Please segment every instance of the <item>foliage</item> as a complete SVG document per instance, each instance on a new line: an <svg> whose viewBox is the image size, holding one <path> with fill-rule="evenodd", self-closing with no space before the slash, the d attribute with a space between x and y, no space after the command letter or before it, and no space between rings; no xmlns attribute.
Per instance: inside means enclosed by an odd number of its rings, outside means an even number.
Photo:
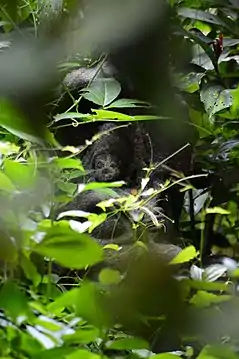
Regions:
<svg viewBox="0 0 239 359"><path fill-rule="evenodd" d="M84 148L62 147L55 140L52 129L58 127L68 118L77 127L82 122L168 120L167 116L144 116L140 111L149 104L137 100L119 99L121 85L115 80L95 82L82 91L78 100L66 112L55 115L48 127L41 123L41 135L14 103L2 97L0 104L0 213L1 227L0 344L0 358L82 358L97 359L109 357L171 359L178 357L205 359L238 358L238 300L237 296L238 268L238 143L239 86L238 81L239 51L238 0L169 0L170 5L175 12L172 21L175 25L172 36L190 45L193 55L189 66L184 69L179 69L170 63L175 87L184 100L193 126L197 135L194 157L195 174L207 174L207 178L192 175L187 178L177 173L174 178L166 181L160 189L146 189L151 173L155 170L155 166L146 169L139 192L117 197L114 189L121 187L124 182L75 184L74 179L83 177L85 173L81 160L82 151L100 137L98 133ZM112 214L123 212L131 218L133 233L143 226L142 219L145 214L149 215L151 223L156 227L162 228L166 219L160 220L146 205L149 200L178 184L182 185L181 191L186 193L184 207L180 222L180 227L185 247L169 264L170 269L182 263L190 263L190 270L175 283L165 268L153 263L152 268L157 271L157 278L151 276L151 262L140 263L140 273L133 273L126 288L120 286L124 278L119 271L105 267L99 274L98 281L89 280L84 272L103 261L106 250L120 251L120 245L113 244L103 247L92 237L92 232ZM2 35L29 27L36 37L45 19L59 13L54 1L21 0L11 1L1 0L0 5ZM121 326L122 322L131 329L132 322L148 324L149 320L144 313L145 307L153 312L155 305L161 312L161 332L167 326L167 316L174 315L173 327L179 324L182 351L156 354L151 351L150 343L140 335L131 334ZM208 232L207 224L212 217L214 221L213 229L221 233L227 241L224 250L230 249L233 253L219 263L203 265L203 253L212 232ZM79 210L65 211L64 206L78 194L89 190L97 190L109 194L110 198L98 204L103 213L89 213ZM81 113L81 98L89 100L95 105L91 113ZM65 16L75 9L75 1L61 1ZM54 274L55 263L69 271L69 275ZM134 108L139 112L132 116L124 114L124 108ZM145 249L144 239L140 238L136 244ZM196 235L193 239L186 236L189 230ZM199 244L195 239L199 229L200 233ZM68 61L68 66L74 66L74 61ZM49 156L44 154L43 149L48 151Z"/></svg>

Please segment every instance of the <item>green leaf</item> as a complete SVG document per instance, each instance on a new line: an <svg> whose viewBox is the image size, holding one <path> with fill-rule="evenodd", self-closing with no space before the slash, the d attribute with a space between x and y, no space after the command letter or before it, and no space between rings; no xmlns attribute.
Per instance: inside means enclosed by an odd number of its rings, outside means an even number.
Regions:
<svg viewBox="0 0 239 359"><path fill-rule="evenodd" d="M10 262L14 262L17 260L18 256L18 249L15 243L9 235L3 231L1 231L0 234L0 249L1 247L0 254L0 259L6 261Z"/></svg>
<svg viewBox="0 0 239 359"><path fill-rule="evenodd" d="M204 50L205 54L208 56L212 63L216 71L218 70L218 63L217 59L213 50L210 46L209 44L211 40L208 37L204 36L202 32L198 30L199 31L189 31L182 29L181 28L180 32L182 35L187 37L191 39Z"/></svg>
<svg viewBox="0 0 239 359"><path fill-rule="evenodd" d="M92 121L98 121L96 120L102 121L107 120L123 122L126 121L126 122L139 121L146 121L157 120L164 119L162 120L170 119L170 117L163 116L145 115L140 115L132 116L117 112L106 110L94 110L96 109L92 110L97 114L92 116Z"/></svg>
<svg viewBox="0 0 239 359"><path fill-rule="evenodd" d="M167 116L150 115L135 115L134 117L134 121L144 121L161 120L168 120L172 118Z"/></svg>
<svg viewBox="0 0 239 359"><path fill-rule="evenodd" d="M49 311L50 312L54 314L54 313L58 313L59 310L63 310L62 311L66 308L72 307L72 306L76 305L78 299L79 293L79 288L74 288L62 294L62 295L55 299L55 301L49 304L47 307Z"/></svg>
<svg viewBox="0 0 239 359"><path fill-rule="evenodd" d="M219 282L210 282L199 280L184 279L183 281L188 284L191 288L199 290L212 291L222 291L231 293L230 292L230 287L227 283Z"/></svg>
<svg viewBox="0 0 239 359"><path fill-rule="evenodd" d="M221 295L223 294L218 295L204 291L199 291L191 298L190 303L200 308L205 308L211 305L212 304L216 304L228 301L232 298L230 295Z"/></svg>
<svg viewBox="0 0 239 359"><path fill-rule="evenodd" d="M109 323L108 322L109 318L107 316L107 311L105 307L100 304L104 304L103 300L104 298L101 290L97 284L92 282L84 281L79 290L79 294L78 299L76 305L76 315L83 318L95 326L99 327L103 326L108 327Z"/></svg>
<svg viewBox="0 0 239 359"><path fill-rule="evenodd" d="M127 121L133 121L135 120L133 116L131 116L117 112L106 110L93 110L96 114L95 116L94 114L94 119L99 120L110 120L108 119L112 120Z"/></svg>
<svg viewBox="0 0 239 359"><path fill-rule="evenodd" d="M20 147L13 143L12 143L5 141L0 141L0 153L5 156L10 156L8 155L19 153L20 149Z"/></svg>
<svg viewBox="0 0 239 359"><path fill-rule="evenodd" d="M57 145L52 134L46 128L42 127L44 134L44 138L40 138L37 134L34 127L29 125L29 123L20 113L9 101L5 99L0 99L0 126L22 139L30 141L35 143L42 144L44 139L54 145Z"/></svg>
<svg viewBox="0 0 239 359"><path fill-rule="evenodd" d="M77 189L77 185L73 183L69 182L64 182L62 181L57 183L57 187L61 190L69 194L73 195L74 193Z"/></svg>
<svg viewBox="0 0 239 359"><path fill-rule="evenodd" d="M230 108L229 118L234 119L239 117L239 87L236 88L238 89L231 90L227 90L229 91L231 96L232 96L232 104Z"/></svg>
<svg viewBox="0 0 239 359"><path fill-rule="evenodd" d="M96 190L101 189L113 187L113 188L117 187L116 188L123 186L122 185L126 183L123 181L119 181L115 182L91 182L87 184L80 184L78 187L78 193L80 193L84 191L92 190Z"/></svg>
<svg viewBox="0 0 239 359"><path fill-rule="evenodd" d="M216 345L210 346L209 345L205 346L197 357L196 359L239 359L239 357L237 353L235 352L234 348L228 345L224 344L225 345L221 344L220 345Z"/></svg>
<svg viewBox="0 0 239 359"><path fill-rule="evenodd" d="M33 250L41 255L53 258L61 265L65 267L78 269L82 269L88 266L94 265L99 262L103 259L103 250L101 246L89 236L85 234L80 234L74 231L70 228L66 228L62 226L56 227L52 226L46 233L44 240L34 247Z"/></svg>
<svg viewBox="0 0 239 359"><path fill-rule="evenodd" d="M190 107L189 112L190 118L193 124L196 128L198 131L200 138L207 137L208 135L212 135L213 133L214 125L213 127L212 121L210 121L208 114L197 111L195 109L191 108Z"/></svg>
<svg viewBox="0 0 239 359"><path fill-rule="evenodd" d="M83 166L82 167L82 163L79 159L65 158L55 158L52 162L58 166L59 168L64 169L78 169L82 171L83 172L85 172Z"/></svg>
<svg viewBox="0 0 239 359"><path fill-rule="evenodd" d="M73 351L69 354L65 356L65 359L108 359L103 355L102 357L102 354L98 354L92 353L92 352L85 349L79 349L74 351Z"/></svg>
<svg viewBox="0 0 239 359"><path fill-rule="evenodd" d="M129 337L127 338L117 339L111 342L106 344L107 348L117 350L125 350L144 349L149 349L149 345L148 342L140 338L132 337L134 338Z"/></svg>
<svg viewBox="0 0 239 359"><path fill-rule="evenodd" d="M6 174L4 174L1 170L0 173L0 190L7 191L7 192L11 192L16 190L16 188L12 182Z"/></svg>
<svg viewBox="0 0 239 359"><path fill-rule="evenodd" d="M187 74L187 76L183 77L180 82L179 85L180 89L184 91L189 93L193 93L197 91L198 90L202 79L205 75L204 73L196 73L190 72L192 73Z"/></svg>
<svg viewBox="0 0 239 359"><path fill-rule="evenodd" d="M206 111L209 115L210 117L214 115L223 110L229 109L233 102L233 99L229 90L225 90L222 86L218 85L209 85L211 84L202 86L202 89L200 93L200 98L204 105Z"/></svg>
<svg viewBox="0 0 239 359"><path fill-rule="evenodd" d="M62 329L64 329L63 328L62 324L51 318L43 317L39 318L39 317L35 320L35 324L40 326L52 332L56 332Z"/></svg>
<svg viewBox="0 0 239 359"><path fill-rule="evenodd" d="M83 344L89 344L93 342L98 338L99 338L100 333L98 328L91 326L88 325L76 330L74 334L67 334L63 336L64 341L71 344L78 344L76 345Z"/></svg>
<svg viewBox="0 0 239 359"><path fill-rule="evenodd" d="M67 119L73 119L71 120L78 119L85 120L93 118L91 117L93 116L89 114L85 114L74 112L68 112L66 113L58 114L54 116L54 120L53 123L59 122L59 121Z"/></svg>
<svg viewBox="0 0 239 359"><path fill-rule="evenodd" d="M4 162L4 171L5 173L17 187L21 189L25 189L30 187L33 185L35 177L34 167L31 165L14 161L10 160L11 159L6 159Z"/></svg>
<svg viewBox="0 0 239 359"><path fill-rule="evenodd" d="M25 296L23 291L19 288L17 284L11 281L6 281L2 286L0 292L0 307L5 310L9 313L11 317L15 320L22 315L27 315L27 317L30 317L31 313L28 306L28 302L26 296Z"/></svg>
<svg viewBox="0 0 239 359"><path fill-rule="evenodd" d="M120 99L113 102L108 106L105 108L134 108L149 107L149 104L146 102L141 101L132 99Z"/></svg>
<svg viewBox="0 0 239 359"><path fill-rule="evenodd" d="M51 349L44 350L39 350L38 352L33 354L34 359L65 359L67 354L73 353L72 352L72 348L63 346L60 347Z"/></svg>
<svg viewBox="0 0 239 359"><path fill-rule="evenodd" d="M196 257L198 254L194 246L189 246L187 247L177 254L177 256L172 260L171 260L170 264L175 264L184 263L189 261Z"/></svg>
<svg viewBox="0 0 239 359"><path fill-rule="evenodd" d="M108 268L104 268L100 273L99 276L99 280L102 284L107 285L116 284L120 282L121 280L121 275L119 271Z"/></svg>
<svg viewBox="0 0 239 359"><path fill-rule="evenodd" d="M102 213L98 215L94 213L93 213L88 216L88 219L91 223L91 225L89 229L89 233L93 233L91 232L98 226L104 222L107 218L107 214L103 213Z"/></svg>
<svg viewBox="0 0 239 359"><path fill-rule="evenodd" d="M221 91L217 100L215 104L214 103L214 108L212 113L213 115L218 113L229 108L233 103L233 98L229 90L225 89L226 90Z"/></svg>
<svg viewBox="0 0 239 359"><path fill-rule="evenodd" d="M227 26L219 17L208 12L203 11L201 10L183 7L180 7L178 10L178 14L183 17L206 22L211 23L225 27L227 27Z"/></svg>
<svg viewBox="0 0 239 359"><path fill-rule="evenodd" d="M94 103L103 107L108 105L117 98L121 90L121 86L120 86L119 82L112 78L106 78L104 79L96 80L88 87L84 90L83 91L83 97L88 100Z"/></svg>
<svg viewBox="0 0 239 359"><path fill-rule="evenodd" d="M106 310L102 311L100 304L101 303L102 294L96 283L91 282L83 281L80 288L75 288L68 291L63 294L59 297L53 302L48 305L48 310L52 313L56 313L60 310L62 311L66 308L74 307L75 311L76 315L77 315L97 326L97 327L103 324L107 325L107 315Z"/></svg>
<svg viewBox="0 0 239 359"><path fill-rule="evenodd" d="M107 249L111 249L116 251L120 250L120 246L116 244L110 243L108 244L107 244L102 248Z"/></svg>
<svg viewBox="0 0 239 359"><path fill-rule="evenodd" d="M150 357L149 359L178 359L182 357L180 357L176 354L167 353L163 353L161 354L157 354Z"/></svg>
<svg viewBox="0 0 239 359"><path fill-rule="evenodd" d="M40 283L41 281L41 277L32 261L28 258L22 253L21 252L20 260L21 266L27 279L31 281L33 284L33 285L37 287Z"/></svg>
<svg viewBox="0 0 239 359"><path fill-rule="evenodd" d="M210 207L212 208L208 208L204 211L208 214L214 214L229 215L230 213L230 211L223 209L225 208L217 207Z"/></svg>

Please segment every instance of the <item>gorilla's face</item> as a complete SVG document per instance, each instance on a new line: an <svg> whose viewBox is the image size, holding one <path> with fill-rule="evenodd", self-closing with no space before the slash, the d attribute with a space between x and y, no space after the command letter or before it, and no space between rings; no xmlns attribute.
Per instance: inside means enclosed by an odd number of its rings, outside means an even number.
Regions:
<svg viewBox="0 0 239 359"><path fill-rule="evenodd" d="M95 172L94 174L95 180L101 182L105 182L119 180L120 178L120 164L116 157L114 155L108 154L100 154L95 157L94 162L94 168Z"/></svg>

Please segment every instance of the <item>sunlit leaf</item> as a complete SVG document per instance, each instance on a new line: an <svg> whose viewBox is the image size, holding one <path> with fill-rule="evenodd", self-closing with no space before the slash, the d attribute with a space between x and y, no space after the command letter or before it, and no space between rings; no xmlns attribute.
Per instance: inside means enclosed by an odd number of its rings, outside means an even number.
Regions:
<svg viewBox="0 0 239 359"><path fill-rule="evenodd" d="M6 174L4 174L1 170L0 173L0 190L7 191L11 192L12 191L16 190L16 188L12 182Z"/></svg>
<svg viewBox="0 0 239 359"><path fill-rule="evenodd" d="M232 296L228 295L221 295L223 294L218 295L204 291L199 291L191 298L190 303L193 304L198 307L203 308L207 307L214 303L215 304L230 300Z"/></svg>
<svg viewBox="0 0 239 359"><path fill-rule="evenodd" d="M134 337L132 338L128 337L128 338L117 339L111 342L105 344L110 349L119 350L123 350L142 349L147 349L149 348L149 344L145 340L138 338Z"/></svg>
<svg viewBox="0 0 239 359"><path fill-rule="evenodd" d="M227 344L221 344L219 345L212 345L214 346L207 345L205 346L197 357L196 359L237 359L239 358L237 353L236 353L234 349Z"/></svg>
<svg viewBox="0 0 239 359"><path fill-rule="evenodd" d="M111 249L117 251L120 249L119 245L110 243L110 244L105 245L103 248L106 249Z"/></svg>
<svg viewBox="0 0 239 359"><path fill-rule="evenodd" d="M198 254L194 246L189 246L187 247L177 254L177 256L172 260L171 260L170 264L175 264L184 263L189 261L196 257Z"/></svg>
<svg viewBox="0 0 239 359"><path fill-rule="evenodd" d="M14 153L18 153L20 149L20 147L13 143L11 143L7 141L0 141L0 153L3 155L8 156Z"/></svg>
<svg viewBox="0 0 239 359"><path fill-rule="evenodd" d="M111 120L127 121L134 121L134 117L132 116L131 116L117 112L106 110L95 110L93 111L97 114L93 116L95 119L104 120L110 119Z"/></svg>
<svg viewBox="0 0 239 359"><path fill-rule="evenodd" d="M212 207L210 208L206 208L205 212L208 214L214 214L229 215L230 213L231 212L223 208L219 207Z"/></svg>
<svg viewBox="0 0 239 359"><path fill-rule="evenodd" d="M121 187L121 186L126 183L123 181L118 181L116 182L90 182L86 184L82 184L78 185L78 193L80 193L84 191L91 190L95 190L113 187Z"/></svg>
<svg viewBox="0 0 239 359"><path fill-rule="evenodd" d="M12 182L19 188L30 188L34 183L35 178L36 180L36 175L34 167L31 165L10 160L11 159L6 159L4 162L4 171L5 173Z"/></svg>
<svg viewBox="0 0 239 359"><path fill-rule="evenodd" d="M90 222L91 222L91 225L89 229L89 233L93 233L91 232L98 226L104 222L107 218L107 214L103 213L102 213L98 215L93 213L88 217Z"/></svg>
<svg viewBox="0 0 239 359"><path fill-rule="evenodd" d="M105 356L101 354L96 354L88 350L84 349L76 349L78 350L74 350L69 354L65 356L65 359L106 359L106 356Z"/></svg>
<svg viewBox="0 0 239 359"><path fill-rule="evenodd" d="M115 270L108 268L104 268L106 269L102 269L99 275L99 280L102 284L107 285L116 284L120 282L121 280L121 273L116 270Z"/></svg>
<svg viewBox="0 0 239 359"><path fill-rule="evenodd" d="M181 358L176 354L167 353L163 353L161 354L157 354L153 356L152 356L148 359L176 359Z"/></svg>

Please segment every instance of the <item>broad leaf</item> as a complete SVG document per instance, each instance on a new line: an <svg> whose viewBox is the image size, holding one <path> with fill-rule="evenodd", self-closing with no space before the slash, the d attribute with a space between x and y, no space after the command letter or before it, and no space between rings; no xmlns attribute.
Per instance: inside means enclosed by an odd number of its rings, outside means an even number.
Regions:
<svg viewBox="0 0 239 359"><path fill-rule="evenodd" d="M84 169L80 160L81 159L65 158L55 158L52 162L62 169L78 169L84 172Z"/></svg>
<svg viewBox="0 0 239 359"><path fill-rule="evenodd" d="M198 253L195 248L194 246L189 246L187 247L177 254L177 256L172 260L171 260L170 264L178 264L188 262L193 259L198 255Z"/></svg>
<svg viewBox="0 0 239 359"><path fill-rule="evenodd" d="M94 103L103 107L107 106L108 105L117 98L121 90L121 86L120 85L115 79L111 78L104 78L106 79L101 79L93 81L93 82L87 89L83 90L83 97L88 100Z"/></svg>
<svg viewBox="0 0 239 359"><path fill-rule="evenodd" d="M230 300L232 296L228 295L221 295L223 294L218 295L211 293L210 293L203 291L199 291L191 298L190 303L200 308L205 308L211 305L211 304L215 304Z"/></svg>
<svg viewBox="0 0 239 359"><path fill-rule="evenodd" d="M1 288L0 293L0 307L6 311L15 321L19 316L24 316L26 315L29 319L32 315L32 314L29 308L27 298L24 292L20 289L18 285L12 281L6 281Z"/></svg>
<svg viewBox="0 0 239 359"><path fill-rule="evenodd" d="M0 172L0 190L6 191L8 192L15 191L16 189L16 188L10 179L6 174L1 171Z"/></svg>
<svg viewBox="0 0 239 359"><path fill-rule="evenodd" d="M211 265L207 268L205 270L203 274L204 279L211 282L215 281L219 278L224 274L227 272L227 268L225 265L219 264L213 264L215 265Z"/></svg>
<svg viewBox="0 0 239 359"><path fill-rule="evenodd" d="M78 349L76 350L72 350L72 352L64 357L66 359L107 359L106 356L101 355L103 354L98 354L94 353L89 350L83 349Z"/></svg>
<svg viewBox="0 0 239 359"><path fill-rule="evenodd" d="M31 165L10 160L11 159L6 159L4 162L4 172L18 188L23 189L32 187L34 183L36 178L35 175L35 168Z"/></svg>
<svg viewBox="0 0 239 359"><path fill-rule="evenodd" d="M211 23L225 27L227 27L227 26L219 17L208 12L196 9L188 8L184 7L180 7L178 10L178 14L183 17L206 22Z"/></svg>
<svg viewBox="0 0 239 359"><path fill-rule="evenodd" d="M97 337L98 339L100 334L98 328L91 326L87 325L89 326L83 326L82 328L78 329L73 333L75 334L68 334L64 335L64 339L66 342L67 343L79 345L79 343L82 344L89 344L97 340Z"/></svg>
<svg viewBox="0 0 239 359"><path fill-rule="evenodd" d="M41 144L46 141L54 145L58 145L54 138L52 134L50 133L46 127L42 127L43 138L40 138L36 132L33 126L29 124L29 123L19 111L9 102L7 100L1 99L0 102L0 126L22 139Z"/></svg>
<svg viewBox="0 0 239 359"><path fill-rule="evenodd" d="M74 231L70 228L58 227L51 227L47 232L43 241L42 241L32 249L39 254L52 258L53 258L61 265L69 268L82 269L88 266L93 265L99 262L103 259L103 250L99 244L90 237L84 234L80 234Z"/></svg>
<svg viewBox="0 0 239 359"><path fill-rule="evenodd" d="M217 113L223 110L225 110L231 106L233 102L233 99L229 91L230 90L225 90L222 86L218 85L210 85L204 84L202 87L200 94L200 98L204 105L206 111L209 115L211 117Z"/></svg>
<svg viewBox="0 0 239 359"><path fill-rule="evenodd" d="M107 348L117 350L123 350L142 349L148 349L149 347L149 345L145 340L137 338L136 337L132 338L128 337L128 338L117 339L111 342L107 343L106 344Z"/></svg>
<svg viewBox="0 0 239 359"><path fill-rule="evenodd" d="M107 285L116 284L120 282L121 280L121 276L119 271L108 268L102 269L99 275L99 280L102 284Z"/></svg>

